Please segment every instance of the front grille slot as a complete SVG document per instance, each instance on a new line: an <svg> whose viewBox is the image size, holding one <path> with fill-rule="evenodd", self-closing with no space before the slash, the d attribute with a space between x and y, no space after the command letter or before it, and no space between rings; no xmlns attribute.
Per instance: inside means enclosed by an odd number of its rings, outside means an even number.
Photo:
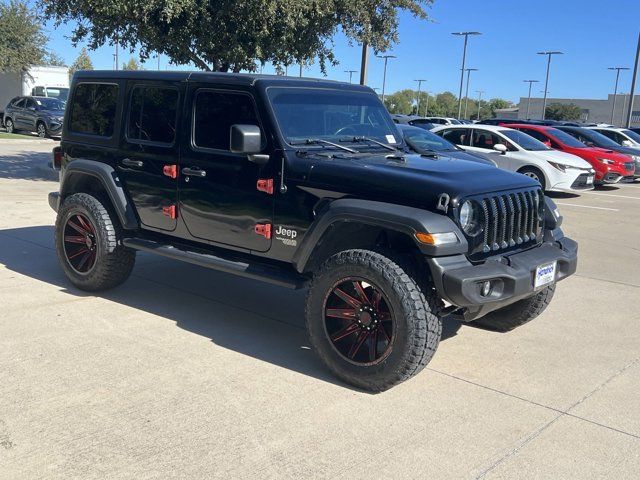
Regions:
<svg viewBox="0 0 640 480"><path fill-rule="evenodd" d="M530 191L516 192L486 197L479 199L483 215L482 253L487 253L509 248L538 239L542 225L539 217L544 198L541 190L532 190Z"/></svg>

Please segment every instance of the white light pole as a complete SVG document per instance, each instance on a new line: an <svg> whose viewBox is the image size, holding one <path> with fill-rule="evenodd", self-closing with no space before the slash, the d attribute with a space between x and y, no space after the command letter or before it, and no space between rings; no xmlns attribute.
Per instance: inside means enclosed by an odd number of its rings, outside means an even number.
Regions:
<svg viewBox="0 0 640 480"><path fill-rule="evenodd" d="M417 79L413 81L418 83L417 98L417 112L416 112L419 117L420 114L420 100L421 84L424 82L426 82L426 79Z"/></svg>
<svg viewBox="0 0 640 480"><path fill-rule="evenodd" d="M478 122L480 119L481 105L482 93L483 95L484 91L479 90L475 91L478 93L478 111L477 118Z"/></svg>
<svg viewBox="0 0 640 480"><path fill-rule="evenodd" d="M560 51L545 51L541 52L537 52L538 55L545 55L548 57L546 75L544 94L542 113L541 119L543 120L545 119L547 98L548 88L548 84L550 71L551 57L554 55L561 55L564 53Z"/></svg>
<svg viewBox="0 0 640 480"><path fill-rule="evenodd" d="M352 81L352 77L354 73L358 73L357 72L356 70L345 70L344 73L348 73L349 75L349 82L351 85Z"/></svg>
<svg viewBox="0 0 640 480"><path fill-rule="evenodd" d="M427 96L426 100L425 117L429 116L428 115L429 101L430 97L430 93L429 91L425 91L425 92Z"/></svg>
<svg viewBox="0 0 640 480"><path fill-rule="evenodd" d="M528 94L527 107L525 120L529 120L530 108L531 95L532 85L534 83L539 83L539 81L537 80L524 80L522 81L529 84Z"/></svg>
<svg viewBox="0 0 640 480"><path fill-rule="evenodd" d="M611 119L610 123L614 126L615 107L616 107L617 94L620 72L622 70L629 70L629 68L625 67L609 67L608 70L615 70L616 72L615 88L614 89L613 103L611 115Z"/></svg>
<svg viewBox="0 0 640 480"><path fill-rule="evenodd" d="M389 59L397 58L396 56L392 55L384 55L380 56L376 56L378 58L384 59L384 71L383 76L382 97L382 101L384 105L385 94L386 80L387 63Z"/></svg>
<svg viewBox="0 0 640 480"><path fill-rule="evenodd" d="M462 109L462 93L464 81L464 76L466 59L466 55L468 40L469 35L481 35L481 32L470 31L468 32L453 32L452 35L460 36L464 36L464 42L462 62L460 83L459 94L458 117L459 118L461 117Z"/></svg>
<svg viewBox="0 0 640 480"><path fill-rule="evenodd" d="M629 104L624 125L628 128L630 128L632 120L632 116L634 104L634 100L636 85L638 71L640 64L640 34L639 34L633 73L629 95Z"/></svg>
<svg viewBox="0 0 640 480"><path fill-rule="evenodd" d="M474 68L468 68L464 70L467 72L467 80L466 85L465 100L464 117L466 120L467 116L468 104L469 84L470 80L470 75L472 71L478 71L478 69Z"/></svg>

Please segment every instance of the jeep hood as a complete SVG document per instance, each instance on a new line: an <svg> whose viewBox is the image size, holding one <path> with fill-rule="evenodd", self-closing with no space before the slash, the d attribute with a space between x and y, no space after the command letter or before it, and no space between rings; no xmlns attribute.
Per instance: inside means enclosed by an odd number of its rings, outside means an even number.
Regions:
<svg viewBox="0 0 640 480"><path fill-rule="evenodd" d="M505 191L522 188L535 188L538 183L523 175L503 170L476 162L456 159L445 156L432 157L410 154L404 155L402 159L386 154L342 158L320 159L312 164L306 184L311 187L347 194L353 193L361 196L364 191L369 199L383 200L423 207L433 208L440 194L447 193L452 199L487 193Z"/></svg>

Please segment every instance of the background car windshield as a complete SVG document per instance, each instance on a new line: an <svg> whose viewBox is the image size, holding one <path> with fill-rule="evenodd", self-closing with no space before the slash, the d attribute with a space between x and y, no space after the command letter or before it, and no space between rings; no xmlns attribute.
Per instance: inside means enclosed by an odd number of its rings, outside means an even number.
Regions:
<svg viewBox="0 0 640 480"><path fill-rule="evenodd" d="M549 150L551 149L538 140L525 133L521 132L517 130L500 130L502 134L511 140L522 148L528 151L538 151Z"/></svg>
<svg viewBox="0 0 640 480"><path fill-rule="evenodd" d="M553 128L548 131L548 133L567 146L571 148L586 148L586 145L567 133L563 131L558 129Z"/></svg>
<svg viewBox="0 0 640 480"><path fill-rule="evenodd" d="M404 135L406 142L413 148L418 151L422 150L439 151L452 151L457 149L453 144L435 134L428 131L423 131L405 130Z"/></svg>
<svg viewBox="0 0 640 480"><path fill-rule="evenodd" d="M637 133L631 130L625 129L621 131L623 133L634 141L638 143L640 143L640 134Z"/></svg>
<svg viewBox="0 0 640 480"><path fill-rule="evenodd" d="M64 103L59 100L55 98L37 98L35 100L40 109L47 110L64 110Z"/></svg>
<svg viewBox="0 0 640 480"><path fill-rule="evenodd" d="M346 142L351 138L358 136L366 136L381 142L392 144L400 143L395 126L377 96L366 93L340 92L331 90L311 89L271 88L268 92L280 129L287 142L293 143L310 139L321 139L335 142L340 141Z"/></svg>

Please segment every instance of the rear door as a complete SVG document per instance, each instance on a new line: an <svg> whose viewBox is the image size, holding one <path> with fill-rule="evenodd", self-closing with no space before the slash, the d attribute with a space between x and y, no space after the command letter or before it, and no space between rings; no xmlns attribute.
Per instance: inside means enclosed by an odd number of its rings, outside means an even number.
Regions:
<svg viewBox="0 0 640 480"><path fill-rule="evenodd" d="M25 107L22 111L22 116L21 120L23 124L22 127L26 129L31 131L35 131L38 116L37 105L34 99L28 96L25 103Z"/></svg>
<svg viewBox="0 0 640 480"><path fill-rule="evenodd" d="M143 226L152 229L171 231L176 228L177 206L177 185L179 149L176 132L177 132L183 88L179 82L166 82L160 83L132 81L127 83L122 136L117 162L117 169L134 204Z"/></svg>
<svg viewBox="0 0 640 480"><path fill-rule="evenodd" d="M271 245L271 240L264 227L272 225L274 202L273 191L269 192L257 188L257 180L273 180L273 158L264 166L249 161L246 154L232 153L230 149L230 129L233 124L257 125L261 127L265 154L270 150L251 89L243 86L213 88L205 84L191 84L188 91L186 104L192 109L189 113L191 123L188 138L186 134L181 160L181 172L179 181L180 213L192 237L234 247L258 251L268 251Z"/></svg>
<svg viewBox="0 0 640 480"><path fill-rule="evenodd" d="M514 162L514 154L517 154L517 149L506 139L497 133L492 131L479 128L474 128L471 138L471 145L470 150L490 155L492 160L501 168L515 171L519 166L519 162ZM503 154L495 150L494 145L501 144L507 146L508 151Z"/></svg>

